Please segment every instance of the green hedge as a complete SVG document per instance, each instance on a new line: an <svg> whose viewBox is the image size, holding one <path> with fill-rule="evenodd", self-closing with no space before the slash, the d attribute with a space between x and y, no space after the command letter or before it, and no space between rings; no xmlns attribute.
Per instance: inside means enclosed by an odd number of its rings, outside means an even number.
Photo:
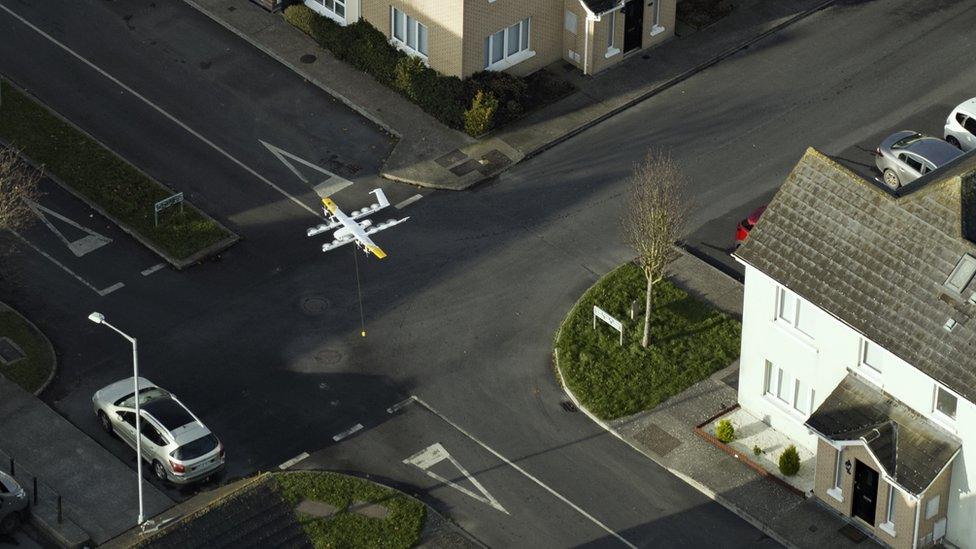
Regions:
<svg viewBox="0 0 976 549"><path fill-rule="evenodd" d="M161 214L159 227L154 227L154 203L167 197L172 193L147 177L123 160L3 81L0 85L0 137L22 152L27 157L58 177L61 181L102 208L130 229L146 238L177 259L184 259L230 236L228 232L189 205L181 215L178 208L172 208Z"/></svg>
<svg viewBox="0 0 976 549"><path fill-rule="evenodd" d="M419 59L405 54L390 44L385 35L368 23L362 20L344 27L302 5L292 5L285 9L284 16L287 21L310 36L322 47L329 50L337 58L365 72L381 83L396 90L447 126L477 135L473 130L499 127L520 117L529 111L562 98L576 89L571 84L558 80L543 70L525 78L497 72L479 72L464 80L455 77L442 75L429 68ZM497 99L498 104L490 119L477 124L468 124L466 113L470 111L479 92ZM479 116L484 116L484 109L480 109Z"/></svg>

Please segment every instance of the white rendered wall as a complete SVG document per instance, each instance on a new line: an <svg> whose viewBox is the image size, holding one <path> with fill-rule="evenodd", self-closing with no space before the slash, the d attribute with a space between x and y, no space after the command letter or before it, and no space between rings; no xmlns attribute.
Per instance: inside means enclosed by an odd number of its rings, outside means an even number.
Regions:
<svg viewBox="0 0 976 549"><path fill-rule="evenodd" d="M747 265L744 292L742 339L738 398L741 406L810 450L816 452L816 436L803 425L811 410L800 413L771 396L763 394L765 366L767 360L799 379L804 390L815 389L814 411L849 372L853 372L959 437L963 442L963 447L953 466L948 517L948 539L959 546L976 548L976 480L967 479L969 470L976 474L976 405L959 397L955 422L933 412L936 381L878 346L874 366L881 370L880 375L859 363L863 336L836 318L801 299L801 311L810 321L806 335L776 319L777 294L778 284L763 273Z"/></svg>

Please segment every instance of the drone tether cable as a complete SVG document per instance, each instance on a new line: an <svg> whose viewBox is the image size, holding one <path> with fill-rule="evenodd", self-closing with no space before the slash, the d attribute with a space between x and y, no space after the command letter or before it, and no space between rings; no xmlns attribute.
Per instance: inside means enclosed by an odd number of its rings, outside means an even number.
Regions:
<svg viewBox="0 0 976 549"><path fill-rule="evenodd" d="M359 302L359 306L361 321L361 337L366 337L365 322L363 299L362 294L359 270L358 267L358 247L352 246L353 251L355 267L357 287L357 291Z"/></svg>

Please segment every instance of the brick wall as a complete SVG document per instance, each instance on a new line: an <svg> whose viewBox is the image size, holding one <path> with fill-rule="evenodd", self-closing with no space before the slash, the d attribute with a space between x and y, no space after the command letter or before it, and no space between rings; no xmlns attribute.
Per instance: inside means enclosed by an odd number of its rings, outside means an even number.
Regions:
<svg viewBox="0 0 976 549"><path fill-rule="evenodd" d="M362 17L390 38L391 34L391 6L396 7L428 28L428 62L430 67L445 75L462 76L464 12L464 0L362 0Z"/></svg>
<svg viewBox="0 0 976 549"><path fill-rule="evenodd" d="M563 26L563 48L561 55L564 60L573 64L582 70L583 66L583 57L586 43L585 34L587 30L588 23L586 19L586 12L578 0L566 0L563 16L565 23L565 12L568 11L574 13L577 19L577 25L576 32L572 32ZM579 59L573 59L568 55L571 50L579 55Z"/></svg>

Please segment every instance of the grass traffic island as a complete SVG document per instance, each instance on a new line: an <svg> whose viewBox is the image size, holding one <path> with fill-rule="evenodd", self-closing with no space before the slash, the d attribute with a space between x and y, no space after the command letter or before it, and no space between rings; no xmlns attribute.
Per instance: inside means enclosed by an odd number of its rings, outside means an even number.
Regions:
<svg viewBox="0 0 976 549"><path fill-rule="evenodd" d="M335 473L309 471L280 473L273 475L284 499L297 508L303 502L324 503L335 511L329 516L321 517L303 513L296 510L299 520L314 546L318 548L332 547L365 548L379 547L388 548L410 548L421 542L421 535L426 519L426 505L402 493L366 480ZM380 513L369 513L369 508Z"/></svg>
<svg viewBox="0 0 976 549"><path fill-rule="evenodd" d="M117 223L179 262L184 261L222 242L236 237L218 223L187 203L181 213L179 207L172 207L160 213L160 226L154 227L154 204L172 195L172 191L157 183L101 145L6 82L0 82L0 138L20 151L36 165L41 165L63 183L101 209Z"/></svg>
<svg viewBox="0 0 976 549"><path fill-rule="evenodd" d="M643 305L646 280L637 265L627 263L608 274L586 292L573 308L558 331L555 343L559 369L568 387L586 409L602 419L611 420L653 408L665 400L730 364L739 354L741 326L738 321L689 295L666 279L655 285L651 330L651 345L646 349L641 346L644 313L639 312L634 321L630 319L629 312L633 300ZM593 329L593 308L595 304L622 322L624 327L623 345L619 345L619 333L599 320Z"/></svg>
<svg viewBox="0 0 976 549"><path fill-rule="evenodd" d="M41 389L51 376L55 366L55 358L53 350L46 337L35 327L17 312L0 303L0 374L17 384L29 392L34 393Z"/></svg>

